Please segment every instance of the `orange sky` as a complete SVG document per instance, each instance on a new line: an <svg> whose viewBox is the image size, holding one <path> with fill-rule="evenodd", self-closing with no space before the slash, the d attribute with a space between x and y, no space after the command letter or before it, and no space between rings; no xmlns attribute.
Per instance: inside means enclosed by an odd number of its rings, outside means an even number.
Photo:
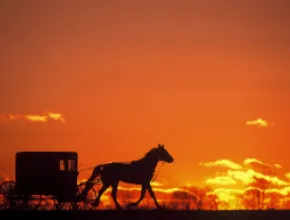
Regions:
<svg viewBox="0 0 290 220"><path fill-rule="evenodd" d="M0 1L0 51L1 55L0 66L0 169L9 176L14 176L14 156L17 151L32 150L73 150L78 152L81 168L110 161L128 161L142 157L146 151L161 142L175 158L174 164L163 166L159 178L163 178L172 186L189 183L203 186L207 177L215 175L215 171L199 164L225 159L241 164L247 158L256 158L271 164L282 164L282 173L290 172L289 151L290 138L288 134L290 98L289 29L289 3L285 1L210 1L154 1L150 3L131 1L95 1L91 3L47 3L36 1ZM44 123L35 122L24 116L46 114L50 112L60 113L65 120L55 120L47 116ZM266 128L245 123L260 118L270 123ZM9 120L9 114L21 116L16 120Z"/></svg>

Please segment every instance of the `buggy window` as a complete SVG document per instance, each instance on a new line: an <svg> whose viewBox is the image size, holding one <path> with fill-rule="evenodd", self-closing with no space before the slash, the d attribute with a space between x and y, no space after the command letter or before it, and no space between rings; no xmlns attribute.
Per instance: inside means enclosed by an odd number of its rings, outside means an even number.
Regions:
<svg viewBox="0 0 290 220"><path fill-rule="evenodd" d="M60 165L59 163L60 167L59 166L60 170L61 171L65 171L65 161L64 160L60 160Z"/></svg>
<svg viewBox="0 0 290 220"><path fill-rule="evenodd" d="M69 159L68 162L68 171L75 171L76 170L75 167L75 160Z"/></svg>
<svg viewBox="0 0 290 220"><path fill-rule="evenodd" d="M75 160L71 159L67 159L69 160L60 160L60 168L59 166L60 171L76 171L76 165Z"/></svg>

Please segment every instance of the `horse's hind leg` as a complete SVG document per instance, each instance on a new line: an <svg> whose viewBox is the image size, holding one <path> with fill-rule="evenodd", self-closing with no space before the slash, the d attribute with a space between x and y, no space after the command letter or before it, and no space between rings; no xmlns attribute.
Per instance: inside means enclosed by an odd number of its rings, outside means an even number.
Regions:
<svg viewBox="0 0 290 220"><path fill-rule="evenodd" d="M111 195L115 203L116 207L118 210L122 209L117 200L117 195L118 181L117 183L113 183L112 186L112 191Z"/></svg>
<svg viewBox="0 0 290 220"><path fill-rule="evenodd" d="M91 204L94 206L98 206L102 195L105 191L110 185L111 184L109 184L105 182L105 184L103 181L103 185L101 189L99 190L98 195L95 200L94 203Z"/></svg>

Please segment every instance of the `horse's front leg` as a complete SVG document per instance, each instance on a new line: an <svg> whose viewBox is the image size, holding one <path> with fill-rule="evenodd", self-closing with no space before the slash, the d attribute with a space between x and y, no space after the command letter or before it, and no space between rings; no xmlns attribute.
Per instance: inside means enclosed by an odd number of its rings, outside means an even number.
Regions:
<svg viewBox="0 0 290 220"><path fill-rule="evenodd" d="M157 208L160 209L162 208L159 204L153 191L151 187L150 182L147 187L149 193L154 201Z"/></svg>
<svg viewBox="0 0 290 220"><path fill-rule="evenodd" d="M129 207L134 207L139 205L139 204L143 199L145 195L147 188L145 184L142 185L141 194L139 200L137 202L131 203L127 206Z"/></svg>

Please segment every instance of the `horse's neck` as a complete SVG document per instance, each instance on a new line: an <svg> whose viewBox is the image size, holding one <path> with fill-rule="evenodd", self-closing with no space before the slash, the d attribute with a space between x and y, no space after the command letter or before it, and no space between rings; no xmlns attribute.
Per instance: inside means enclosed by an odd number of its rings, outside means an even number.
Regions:
<svg viewBox="0 0 290 220"><path fill-rule="evenodd" d="M152 169L152 171L153 173L158 163L158 159L154 159L146 157L144 158L142 158L137 161L134 162L137 163L142 166L144 166L144 168L148 168Z"/></svg>

